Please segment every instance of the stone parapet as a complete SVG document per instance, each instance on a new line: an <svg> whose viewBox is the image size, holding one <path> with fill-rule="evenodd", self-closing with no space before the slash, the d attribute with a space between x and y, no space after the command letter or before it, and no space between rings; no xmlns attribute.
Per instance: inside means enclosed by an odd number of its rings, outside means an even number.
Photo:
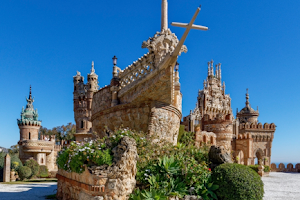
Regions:
<svg viewBox="0 0 300 200"><path fill-rule="evenodd" d="M22 140L24 141L20 141L19 144L20 145L22 146L24 152L39 152L50 153L52 152L55 145L55 143L54 141L50 141L34 140Z"/></svg>
<svg viewBox="0 0 300 200"><path fill-rule="evenodd" d="M137 171L136 164L138 157L136 145L134 139L128 137L124 137L118 146L113 149L114 158L112 166L98 166L86 167L84 172L80 174L73 172L69 172L59 169L57 176L58 181L57 188L57 198L60 200L73 200L98 198L104 200L111 200L113 199L124 200L128 199L136 184L135 176Z"/></svg>
<svg viewBox="0 0 300 200"><path fill-rule="evenodd" d="M272 163L271 166L271 171L274 172L299 172L300 174L300 163L297 163L295 166L295 168L292 163L287 164L286 168L285 165L282 163L281 162L278 166L278 169L275 163Z"/></svg>

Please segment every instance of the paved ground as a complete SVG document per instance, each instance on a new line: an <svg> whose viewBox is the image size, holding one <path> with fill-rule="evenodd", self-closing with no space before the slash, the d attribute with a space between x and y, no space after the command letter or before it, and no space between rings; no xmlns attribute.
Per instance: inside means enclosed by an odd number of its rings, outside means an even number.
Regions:
<svg viewBox="0 0 300 200"><path fill-rule="evenodd" d="M263 177L262 179L264 183L264 189L265 191L264 200L300 200L300 173L287 173L271 172L269 177ZM49 195L56 193L56 183L39 183L37 184L26 184L22 185L16 184L0 184L0 200L38 200L45 199L44 196Z"/></svg>
<svg viewBox="0 0 300 200"><path fill-rule="evenodd" d="M268 177L263 177L262 179L264 183L264 192L265 190L264 200L300 200L300 173L288 173L274 172L270 172L270 176Z"/></svg>
<svg viewBox="0 0 300 200"><path fill-rule="evenodd" d="M45 199L45 196L48 195L54 194L56 193L57 183L53 182L49 183L46 183L28 184L0 184L0 200L40 200Z"/></svg>

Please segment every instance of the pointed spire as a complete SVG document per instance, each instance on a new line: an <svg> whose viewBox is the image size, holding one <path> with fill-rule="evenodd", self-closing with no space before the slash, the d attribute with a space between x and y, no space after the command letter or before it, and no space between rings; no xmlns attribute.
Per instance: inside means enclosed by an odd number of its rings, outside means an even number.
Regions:
<svg viewBox="0 0 300 200"><path fill-rule="evenodd" d="M216 77L219 78L219 76L218 72L219 72L218 68L218 64L215 65L216 71Z"/></svg>
<svg viewBox="0 0 300 200"><path fill-rule="evenodd" d="M210 62L206 63L208 64L208 76L210 76L211 75L210 70Z"/></svg>
<svg viewBox="0 0 300 200"><path fill-rule="evenodd" d="M210 63L211 65L211 75L214 76L214 72L213 65L214 61L212 59Z"/></svg>
<svg viewBox="0 0 300 200"><path fill-rule="evenodd" d="M222 78L221 73L221 63L219 63L218 66L218 71L219 69L218 76L219 80L221 80L221 76Z"/></svg>
<svg viewBox="0 0 300 200"><path fill-rule="evenodd" d="M91 73L89 74L95 74L94 63L94 61L92 61L91 69Z"/></svg>
<svg viewBox="0 0 300 200"><path fill-rule="evenodd" d="M31 100L32 99L31 86L30 84L30 87L29 98L27 98Z"/></svg>
<svg viewBox="0 0 300 200"><path fill-rule="evenodd" d="M249 97L248 88L245 90L247 91L246 96L246 106L249 107Z"/></svg>

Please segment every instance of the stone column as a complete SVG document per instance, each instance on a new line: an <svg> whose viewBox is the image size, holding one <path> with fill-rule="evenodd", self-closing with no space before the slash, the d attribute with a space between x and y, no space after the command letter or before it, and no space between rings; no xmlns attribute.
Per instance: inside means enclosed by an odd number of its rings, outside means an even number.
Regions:
<svg viewBox="0 0 300 200"><path fill-rule="evenodd" d="M10 182L10 173L11 159L9 155L10 154L7 154L4 159L4 163L3 174L3 182Z"/></svg>

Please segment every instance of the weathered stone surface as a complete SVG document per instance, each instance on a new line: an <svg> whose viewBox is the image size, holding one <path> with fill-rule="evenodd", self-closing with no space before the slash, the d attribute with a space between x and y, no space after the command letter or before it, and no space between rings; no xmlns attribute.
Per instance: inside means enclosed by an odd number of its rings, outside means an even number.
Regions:
<svg viewBox="0 0 300 200"><path fill-rule="evenodd" d="M119 145L112 150L114 157L113 163L110 167L106 165L102 166L93 166L85 169L85 170L81 175L73 172L70 173L59 169L57 177L58 179L58 183L57 196L59 200L74 200L89 199L114 200L112 199L124 200L128 199L136 184L135 176L137 171L136 164L138 158L136 144L133 139L126 136L121 141Z"/></svg>
<svg viewBox="0 0 300 200"><path fill-rule="evenodd" d="M210 150L208 156L209 154L209 160L211 163L210 167L213 169L217 166L224 163L233 163L232 158L231 160L231 155L225 150L223 146L220 147L216 146L211 146Z"/></svg>
<svg viewBox="0 0 300 200"><path fill-rule="evenodd" d="M11 159L9 155L10 154L6 154L5 158L4 159L3 177L3 182L10 182L10 173Z"/></svg>

